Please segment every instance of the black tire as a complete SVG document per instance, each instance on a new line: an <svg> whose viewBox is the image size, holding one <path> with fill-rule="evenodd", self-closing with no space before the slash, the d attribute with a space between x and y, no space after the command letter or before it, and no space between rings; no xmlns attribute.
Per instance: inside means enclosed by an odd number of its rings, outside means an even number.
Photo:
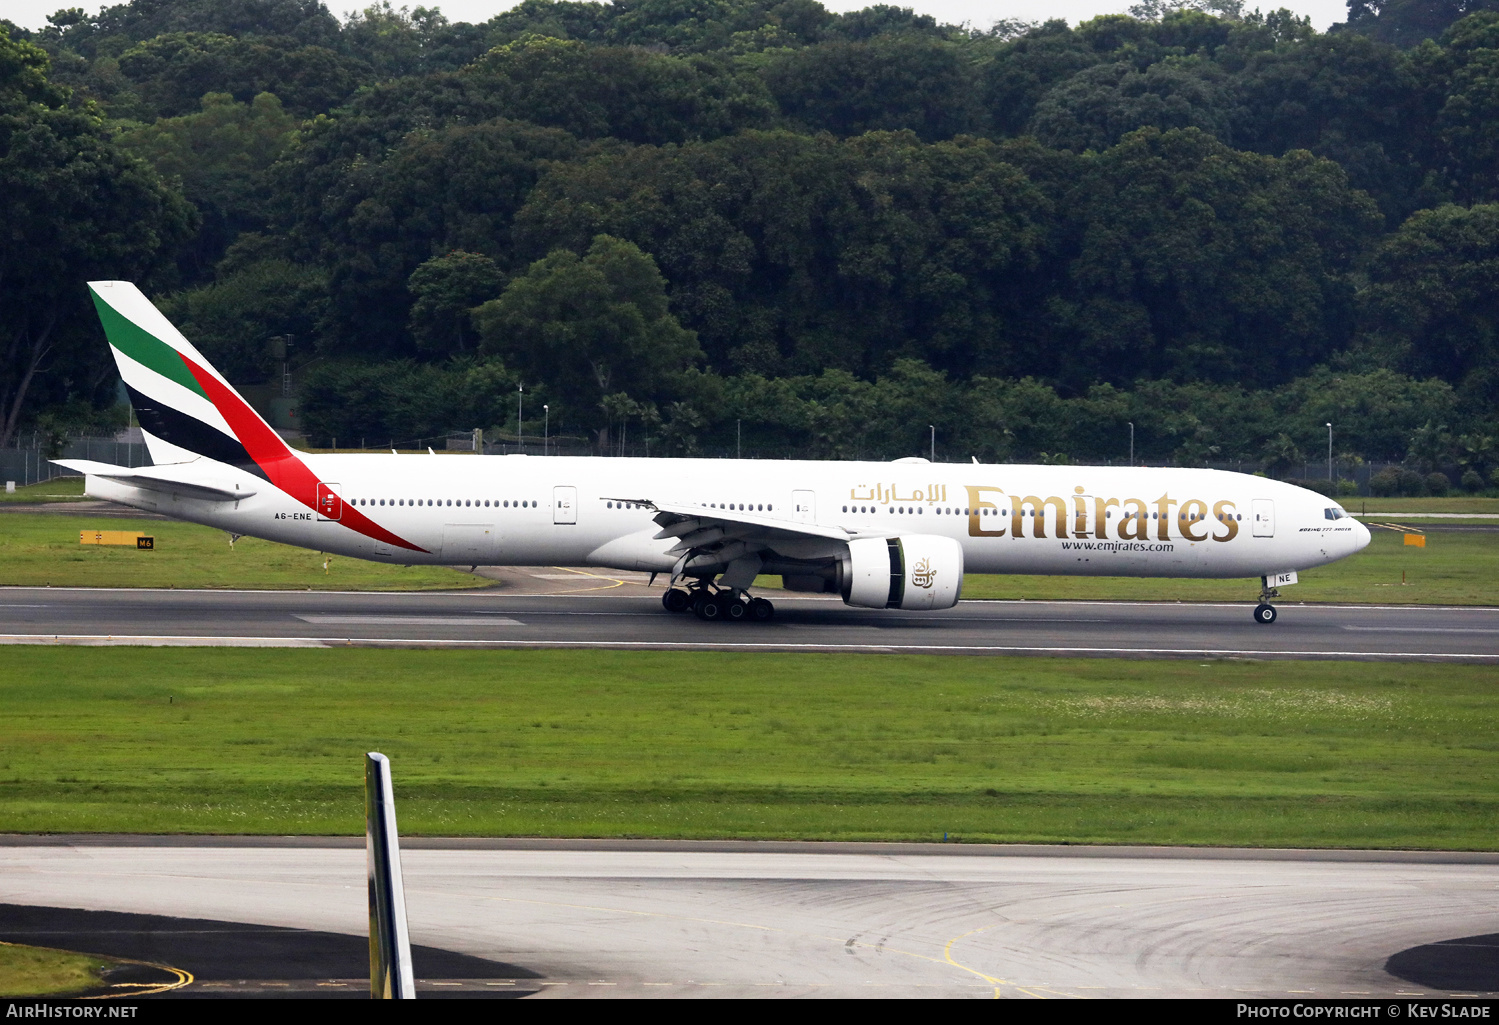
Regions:
<svg viewBox="0 0 1499 1025"><path fill-rule="evenodd" d="M1254 617L1256 622L1263 625L1269 625L1275 623L1277 616L1277 611L1273 606L1267 603L1261 603L1254 609Z"/></svg>
<svg viewBox="0 0 1499 1025"><path fill-rule="evenodd" d="M773 603L763 598L753 598L750 603L750 618L757 622L765 622L773 619L775 611Z"/></svg>
<svg viewBox="0 0 1499 1025"><path fill-rule="evenodd" d="M717 596L704 594L700 599L694 602L693 610L699 619L706 621L717 621L723 618L724 608Z"/></svg>
<svg viewBox="0 0 1499 1025"><path fill-rule="evenodd" d="M665 610L672 613L680 613L688 611L692 606L691 596L684 590L677 588L670 588L663 593L662 603Z"/></svg>
<svg viewBox="0 0 1499 1025"><path fill-rule="evenodd" d="M723 618L730 622L743 622L748 620L750 616L750 608L747 602L729 598L725 604Z"/></svg>

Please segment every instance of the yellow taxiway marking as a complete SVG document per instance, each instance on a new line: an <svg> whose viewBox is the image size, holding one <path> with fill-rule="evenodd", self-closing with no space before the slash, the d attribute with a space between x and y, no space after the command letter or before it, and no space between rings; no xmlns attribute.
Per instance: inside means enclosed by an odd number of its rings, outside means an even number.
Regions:
<svg viewBox="0 0 1499 1025"><path fill-rule="evenodd" d="M1026 988L1000 980L955 961L951 955L952 945L963 938L995 927L989 926L976 929L947 941L942 959L882 944L875 944L745 922L602 906L509 897L487 897L491 901L584 911L609 913L635 917L650 918L724 926L785 935L795 935L824 940L845 947L856 947L879 952L888 952L935 964L951 966L984 979L995 986L995 997L999 996L1001 985L1010 985L1028 996L1043 999L1040 994ZM1060 991L1050 991L1062 996L1074 996ZM542 983L542 985L565 985L565 983ZM714 985L709 982L698 985Z"/></svg>
<svg viewBox="0 0 1499 1025"><path fill-rule="evenodd" d="M1048 994L1076 999L1076 995L1041 985L1034 985L1027 987L992 976L959 962L952 957L952 947L964 939L997 927L992 925L976 928L951 939L944 945L944 957L948 963L987 981L994 986L994 996L997 1000L1001 995L1002 987L1007 985L1019 992L1036 999L1049 999Z"/></svg>
<svg viewBox="0 0 1499 1025"><path fill-rule="evenodd" d="M613 578L568 567L555 566L551 568L586 578L610 581L607 585L592 587L565 590L557 593L582 593L597 590L611 589L626 585L627 581L619 578Z"/></svg>
<svg viewBox="0 0 1499 1025"><path fill-rule="evenodd" d="M123 992L105 993L83 997L78 999L110 999L128 996L148 996L166 992L180 988L194 982L194 977L190 972L163 964L103 955L93 956L107 956L110 961L154 968L173 974L176 978L172 981L161 983L114 983L109 987ZM79 953L74 951L63 951L58 948L37 948L57 951L63 953ZM9 946L17 945L0 940L0 945Z"/></svg>

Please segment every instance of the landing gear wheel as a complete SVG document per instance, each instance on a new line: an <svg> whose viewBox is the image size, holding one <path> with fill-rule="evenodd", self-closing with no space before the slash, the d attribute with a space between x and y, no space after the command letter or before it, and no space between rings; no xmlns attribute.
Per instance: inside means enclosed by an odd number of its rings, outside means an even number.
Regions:
<svg viewBox="0 0 1499 1025"><path fill-rule="evenodd" d="M749 604L750 619L757 622L765 622L772 619L775 611L773 603L763 598L753 598Z"/></svg>
<svg viewBox="0 0 1499 1025"><path fill-rule="evenodd" d="M751 610L748 602L743 601L730 597L725 605L723 618L731 622L743 622L749 619Z"/></svg>
<svg viewBox="0 0 1499 1025"><path fill-rule="evenodd" d="M1272 605L1262 602L1255 607L1254 614L1255 622L1265 625L1273 624L1276 620L1277 616L1277 611Z"/></svg>
<svg viewBox="0 0 1499 1025"><path fill-rule="evenodd" d="M663 593L662 604L665 610L672 613L679 613L688 611L691 607L692 601L689 593L679 588L670 588Z"/></svg>
<svg viewBox="0 0 1499 1025"><path fill-rule="evenodd" d="M717 595L712 595L704 593L693 603L693 611L699 619L706 621L717 621L724 618L725 607Z"/></svg>

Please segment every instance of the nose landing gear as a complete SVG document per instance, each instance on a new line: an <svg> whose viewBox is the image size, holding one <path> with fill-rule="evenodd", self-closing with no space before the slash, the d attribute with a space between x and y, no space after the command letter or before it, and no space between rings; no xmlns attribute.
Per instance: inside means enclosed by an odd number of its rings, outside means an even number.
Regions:
<svg viewBox="0 0 1499 1025"><path fill-rule="evenodd" d="M764 598L752 597L745 592L719 588L709 583L695 583L683 588L671 587L662 595L663 608L672 613L691 612L703 621L752 622L767 622L775 616L774 604Z"/></svg>
<svg viewBox="0 0 1499 1025"><path fill-rule="evenodd" d="M1280 596L1277 589L1269 586L1268 578L1261 577L1261 588L1259 604L1255 607L1253 615L1256 623L1263 625L1273 624L1277 618L1277 610L1270 603L1270 598L1276 598Z"/></svg>

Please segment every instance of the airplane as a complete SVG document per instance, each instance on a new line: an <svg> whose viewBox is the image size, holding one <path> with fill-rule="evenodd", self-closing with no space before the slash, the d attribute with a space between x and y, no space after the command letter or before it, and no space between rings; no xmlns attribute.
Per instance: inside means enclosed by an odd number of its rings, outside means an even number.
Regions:
<svg viewBox="0 0 1499 1025"><path fill-rule="evenodd" d="M749 591L758 575L780 575L785 590L837 594L849 605L872 609L941 610L958 604L964 573L1261 579L1255 622L1275 623L1278 588L1298 581L1297 573L1359 552L1370 542L1370 531L1335 502L1309 490L1262 477L1211 469L1064 465L941 464L915 457L886 462L574 457L512 455L469 458L405 453L317 454L292 449L132 282L97 280L88 286L155 465L131 468L77 458L54 461L85 476L87 495L182 520L323 552L400 565L493 566L585 565L669 575L662 607L708 620L767 621L775 605Z"/></svg>

